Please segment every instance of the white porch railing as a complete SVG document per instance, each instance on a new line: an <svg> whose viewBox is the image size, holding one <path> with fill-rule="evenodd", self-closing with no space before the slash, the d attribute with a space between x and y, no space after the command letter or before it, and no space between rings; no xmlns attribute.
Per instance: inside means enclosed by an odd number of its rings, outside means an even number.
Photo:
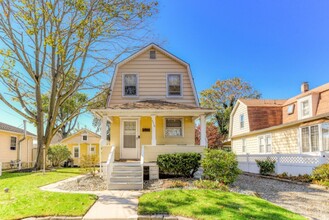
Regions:
<svg viewBox="0 0 329 220"><path fill-rule="evenodd" d="M145 147L146 146L142 145L141 152L140 162L142 173L142 182L144 182L144 159Z"/></svg>
<svg viewBox="0 0 329 220"><path fill-rule="evenodd" d="M257 165L256 160L265 160L268 158L275 161L275 173L280 174L285 172L289 174L295 176L301 174L301 175L306 174L311 174L314 168L320 165L325 163L329 163L329 154L323 152L319 155L297 154L253 154L237 155L237 159L239 164L240 169L245 172L255 173L259 173L259 168Z"/></svg>
<svg viewBox="0 0 329 220"><path fill-rule="evenodd" d="M104 173L104 177L109 181L111 174L113 170L113 166L115 155L115 147L113 144L112 147L106 163Z"/></svg>
<svg viewBox="0 0 329 220"><path fill-rule="evenodd" d="M158 145L154 146L150 145L146 145L142 147L143 155L143 161L148 162L152 162L156 161L158 156L162 154L177 153L184 153L188 152L203 153L203 152L205 148L204 146L192 145Z"/></svg>

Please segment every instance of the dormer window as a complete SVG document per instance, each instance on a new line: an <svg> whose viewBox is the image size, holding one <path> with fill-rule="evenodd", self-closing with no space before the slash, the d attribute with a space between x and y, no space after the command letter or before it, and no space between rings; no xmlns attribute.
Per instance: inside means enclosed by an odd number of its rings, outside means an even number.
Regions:
<svg viewBox="0 0 329 220"><path fill-rule="evenodd" d="M244 114L241 114L240 117L240 127L241 129L244 128Z"/></svg>
<svg viewBox="0 0 329 220"><path fill-rule="evenodd" d="M138 79L137 74L124 74L123 77L123 96L138 96Z"/></svg>
<svg viewBox="0 0 329 220"><path fill-rule="evenodd" d="M150 59L156 59L156 51L155 50L151 50L149 53L150 57Z"/></svg>
<svg viewBox="0 0 329 220"><path fill-rule="evenodd" d="M178 96L182 96L182 75L180 74L168 74L167 77L167 96L172 96L176 97Z"/></svg>
<svg viewBox="0 0 329 220"><path fill-rule="evenodd" d="M295 105L293 104L292 104L288 106L288 110L287 111L288 115L290 115L294 113L294 109Z"/></svg>
<svg viewBox="0 0 329 220"><path fill-rule="evenodd" d="M302 97L299 101L298 99L298 113L299 119L304 119L312 116L312 96L308 96L303 98Z"/></svg>

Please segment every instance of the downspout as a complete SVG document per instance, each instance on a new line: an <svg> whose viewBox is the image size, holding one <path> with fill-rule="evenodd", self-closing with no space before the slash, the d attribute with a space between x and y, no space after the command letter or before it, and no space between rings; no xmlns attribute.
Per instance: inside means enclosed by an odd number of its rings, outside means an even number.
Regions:
<svg viewBox="0 0 329 220"><path fill-rule="evenodd" d="M26 138L26 120L23 120L24 128L24 134L23 138L19 140L18 146L19 148L19 158L18 156L19 164L19 170L21 170L22 166L22 160L21 162L22 157L22 153L21 144Z"/></svg>

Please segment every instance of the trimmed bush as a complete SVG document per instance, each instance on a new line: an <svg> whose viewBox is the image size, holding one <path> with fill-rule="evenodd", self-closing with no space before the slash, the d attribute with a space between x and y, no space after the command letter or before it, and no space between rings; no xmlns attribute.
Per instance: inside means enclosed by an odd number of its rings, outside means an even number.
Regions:
<svg viewBox="0 0 329 220"><path fill-rule="evenodd" d="M206 179L213 180L226 184L230 184L233 183L241 172L238 168L238 162L237 162L235 154L232 152L228 152L221 150L216 150L206 149L204 153L204 157L201 163L204 170L204 175Z"/></svg>
<svg viewBox="0 0 329 220"><path fill-rule="evenodd" d="M202 189L215 189L223 191L229 191L229 190L228 186L222 183L217 181L207 180L196 180L198 181L194 181L193 184L196 187Z"/></svg>
<svg viewBox="0 0 329 220"><path fill-rule="evenodd" d="M68 150L67 146L58 144L59 145L54 145L50 147L49 146L48 152L47 154L48 158L52 164L52 166L57 167L61 165L65 161L70 158L71 154L72 153Z"/></svg>
<svg viewBox="0 0 329 220"><path fill-rule="evenodd" d="M321 184L328 185L329 187L329 164L323 164L315 168L314 169L311 176L312 180L313 180Z"/></svg>
<svg viewBox="0 0 329 220"><path fill-rule="evenodd" d="M257 165L260 169L259 171L261 175L267 175L271 174L275 172L275 165L276 161L269 158L265 159L267 160L255 160L257 164Z"/></svg>
<svg viewBox="0 0 329 220"><path fill-rule="evenodd" d="M179 176L189 177L193 177L194 173L197 171L200 166L201 154L197 153L175 153L173 154L167 154L159 155L157 158L157 166L158 164L160 170L167 174L173 174Z"/></svg>

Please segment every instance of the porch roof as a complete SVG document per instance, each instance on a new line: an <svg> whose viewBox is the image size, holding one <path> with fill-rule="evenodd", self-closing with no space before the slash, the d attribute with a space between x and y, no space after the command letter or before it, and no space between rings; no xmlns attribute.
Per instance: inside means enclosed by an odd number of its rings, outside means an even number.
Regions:
<svg viewBox="0 0 329 220"><path fill-rule="evenodd" d="M152 115L165 116L199 116L203 114L211 114L216 111L209 108L198 107L182 104L159 100L146 100L144 101L140 101L125 103L123 104L113 105L107 108L101 109L93 109L92 112L99 116L148 116Z"/></svg>

